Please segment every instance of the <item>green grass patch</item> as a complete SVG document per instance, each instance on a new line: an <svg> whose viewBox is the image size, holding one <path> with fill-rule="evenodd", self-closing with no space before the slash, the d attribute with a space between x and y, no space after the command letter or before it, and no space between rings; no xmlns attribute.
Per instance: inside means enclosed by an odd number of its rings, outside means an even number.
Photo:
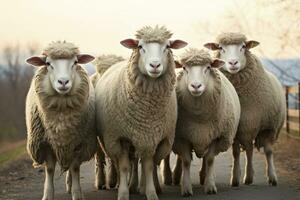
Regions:
<svg viewBox="0 0 300 200"><path fill-rule="evenodd" d="M26 145L25 143L22 143L18 146L17 146L14 148L7 151L5 151L1 153L0 154L0 165L2 165L7 162L15 159L26 152Z"/></svg>

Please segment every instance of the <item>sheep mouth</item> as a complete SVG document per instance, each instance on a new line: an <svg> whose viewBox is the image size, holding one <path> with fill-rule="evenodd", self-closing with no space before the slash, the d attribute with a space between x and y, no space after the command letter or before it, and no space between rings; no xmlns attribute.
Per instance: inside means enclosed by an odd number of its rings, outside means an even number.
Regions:
<svg viewBox="0 0 300 200"><path fill-rule="evenodd" d="M70 88L68 87L61 87L57 89L57 92L61 94L67 94L65 93L69 92Z"/></svg>

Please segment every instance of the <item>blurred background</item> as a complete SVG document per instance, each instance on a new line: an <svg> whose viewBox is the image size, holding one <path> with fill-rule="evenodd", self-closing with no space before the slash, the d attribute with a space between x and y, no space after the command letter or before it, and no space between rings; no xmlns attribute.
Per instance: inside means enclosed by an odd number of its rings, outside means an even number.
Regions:
<svg viewBox="0 0 300 200"><path fill-rule="evenodd" d="M73 42L80 47L81 51L95 55L112 53L126 57L130 56L130 52L119 44L120 40L134 36L135 31L145 25L165 25L174 33L173 38L183 39L188 42L190 47L202 47L203 43L214 40L219 33L227 31L244 32L249 38L260 42L260 46L252 50L261 57L266 67L278 77L284 86L295 86L300 82L300 0L208 0L190 0L186 1L176 0L153 0L149 1L139 0L118 1L114 0L107 1L97 0L12 0L1 2L0 15L0 95L0 152L6 151L11 146L13 147L20 142L23 146L26 135L24 113L25 98L34 72L34 68L25 64L24 59L29 56L40 53L42 48L50 42L56 40L65 40ZM289 94L289 106L294 114L290 119L291 123L297 123L299 104L299 94L295 88L292 90L286 89ZM18 151L11 154L0 157L0 163L18 153ZM91 74L94 70L92 64L86 66ZM291 124L289 128L297 130L297 125ZM177 50L176 55L181 54Z"/></svg>

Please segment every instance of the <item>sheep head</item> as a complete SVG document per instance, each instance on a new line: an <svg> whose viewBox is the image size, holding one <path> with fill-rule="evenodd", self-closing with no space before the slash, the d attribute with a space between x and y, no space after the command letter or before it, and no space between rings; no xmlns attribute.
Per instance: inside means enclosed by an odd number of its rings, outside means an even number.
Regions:
<svg viewBox="0 0 300 200"><path fill-rule="evenodd" d="M230 73L233 74L237 73L241 70L245 68L246 64L246 55L245 57L246 52L250 49L259 45L259 42L252 40L247 40L246 36L244 34L236 33L223 33L217 37L217 42L207 43L204 46L209 49L218 51L218 57L224 60L225 62L224 69Z"/></svg>
<svg viewBox="0 0 300 200"><path fill-rule="evenodd" d="M37 67L44 66L47 68L47 72L49 76L52 88L58 93L63 95L69 93L73 85L74 80L76 75L76 64L85 64L93 60L94 58L93 56L86 54L80 54L78 47L77 47L71 43L56 41L58 42L53 42L48 45L44 50L40 56L32 56L25 61L29 64Z"/></svg>
<svg viewBox="0 0 300 200"><path fill-rule="evenodd" d="M125 39L120 43L127 48L139 51L139 59L138 66L139 64L139 69L143 74L148 76L152 78L157 78L166 72L168 65L168 56L171 51L170 49L179 49L184 47L188 44L184 41L180 40L169 40L173 34L163 26L161 27L157 26L153 27L147 26L137 31L136 35L136 39Z"/></svg>
<svg viewBox="0 0 300 200"><path fill-rule="evenodd" d="M225 62L219 59L213 59L209 54L209 53L203 50L193 49L189 49L183 54L181 59L179 63L176 60L176 65L177 69L182 67L184 69L183 73L185 74L184 79L185 77L185 85L193 97L194 96L199 96L208 88L213 87L212 68L218 68L224 65Z"/></svg>

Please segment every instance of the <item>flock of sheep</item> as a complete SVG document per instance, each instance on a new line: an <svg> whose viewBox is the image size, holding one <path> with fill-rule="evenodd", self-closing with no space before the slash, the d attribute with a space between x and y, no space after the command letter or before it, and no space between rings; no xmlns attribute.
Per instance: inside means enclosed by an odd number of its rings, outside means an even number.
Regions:
<svg viewBox="0 0 300 200"><path fill-rule="evenodd" d="M54 187L53 178L57 161L60 165L62 172L66 172L66 187L73 200L83 199L80 183L80 166L83 162L88 161L95 157L95 186L99 189L118 187L118 200L129 200L129 193L138 191L146 196L148 200L157 200L161 190L157 172L158 165L164 160L163 179L165 184L181 184L181 193L184 197L193 195L190 171L193 151L198 158L203 158L202 166L199 175L206 194L213 194L217 192L214 176L214 158L221 152L225 152L232 146L234 161L232 171L231 186L239 186L241 173L240 160L240 149L246 150L247 161L244 184L252 184L254 172L252 160L253 148L263 148L266 156L268 182L274 186L278 183L273 160L272 145L277 139L285 117L285 101L281 86L276 77L264 69L259 59L249 51L258 44L255 40L249 40L241 33L225 33L218 36L216 42L206 43L205 47L216 52L213 57L206 50L190 48L178 60L174 60L172 49L180 49L188 44L181 40L170 40L172 33L163 26L147 26L137 31L135 39L128 39L121 41L121 45L133 50L129 61L114 55L99 56L95 61L97 72L90 77L81 65L95 60L93 56L79 53L79 48L68 42L52 42L43 50L42 55L30 57L25 61L38 68L33 78L26 100L27 148L35 166L45 165L45 179L43 200L54 200ZM171 150L177 155L177 162L172 173L169 162ZM139 180L138 169L142 169ZM104 165L109 165L109 171L107 169Z"/></svg>

